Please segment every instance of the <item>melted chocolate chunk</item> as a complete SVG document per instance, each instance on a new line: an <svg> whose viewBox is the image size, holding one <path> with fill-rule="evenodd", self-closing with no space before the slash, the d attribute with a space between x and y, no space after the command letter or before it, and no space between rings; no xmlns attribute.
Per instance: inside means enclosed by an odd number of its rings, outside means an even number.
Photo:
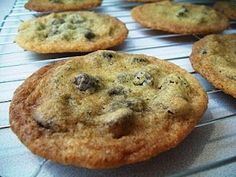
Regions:
<svg viewBox="0 0 236 177"><path fill-rule="evenodd" d="M138 72L137 72L134 77L133 82L134 85L139 86L143 86L151 84L153 79L151 75L149 73L142 71Z"/></svg>
<svg viewBox="0 0 236 177"><path fill-rule="evenodd" d="M190 11L184 6L182 6L182 7L178 12L177 10L176 16L179 17L187 17L187 13Z"/></svg>
<svg viewBox="0 0 236 177"><path fill-rule="evenodd" d="M55 19L50 23L53 25L60 25L66 22L65 21L64 19Z"/></svg>
<svg viewBox="0 0 236 177"><path fill-rule="evenodd" d="M108 92L109 96L120 95L125 95L126 93L125 89L123 88L125 87L119 86L115 87L114 87L108 90Z"/></svg>
<svg viewBox="0 0 236 177"><path fill-rule="evenodd" d="M205 55L207 54L207 50L206 49L202 49L200 52L200 54Z"/></svg>
<svg viewBox="0 0 236 177"><path fill-rule="evenodd" d="M123 136L128 135L132 128L133 111L127 108L122 108L120 109L113 111L115 112L110 112L103 115L97 119L98 123L98 124L102 125L102 130L106 132L107 131L112 134L112 137L117 139L122 137Z"/></svg>
<svg viewBox="0 0 236 177"><path fill-rule="evenodd" d="M88 38L86 39L91 40L95 38L96 36L93 32L89 31L85 33L85 38Z"/></svg>
<svg viewBox="0 0 236 177"><path fill-rule="evenodd" d="M132 63L139 63L137 64L143 63L147 63L149 61L147 59L143 58L138 58L136 57L132 59Z"/></svg>
<svg viewBox="0 0 236 177"><path fill-rule="evenodd" d="M109 59L113 58L114 56L114 54L110 52L103 52L102 54L104 58Z"/></svg>
<svg viewBox="0 0 236 177"><path fill-rule="evenodd" d="M81 91L87 91L91 93L95 92L100 86L99 81L98 79L85 73L81 73L83 74L79 74L75 79L74 83L75 83L77 88Z"/></svg>

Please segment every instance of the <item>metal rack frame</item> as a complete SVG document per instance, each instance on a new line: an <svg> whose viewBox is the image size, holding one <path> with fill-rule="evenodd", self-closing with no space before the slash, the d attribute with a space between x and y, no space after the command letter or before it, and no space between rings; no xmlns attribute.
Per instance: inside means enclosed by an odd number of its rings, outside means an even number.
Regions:
<svg viewBox="0 0 236 177"><path fill-rule="evenodd" d="M118 47L112 48L115 50L123 51L131 53L144 53L165 59L178 65L185 69L200 81L209 95L209 108L203 119L196 127L196 129L203 128L219 123L226 124L227 121L236 126L236 106L235 99L227 95L216 89L191 68L188 57L191 50L192 43L201 38L200 36L195 36L176 34L172 34L143 28L133 21L130 15L130 9L139 3L126 3L119 0L104 0L102 7L98 8L94 11L110 14L125 22L129 30L129 36L125 43ZM0 23L0 107L0 137L4 134L12 134L9 123L8 108L14 91L24 80L27 77L41 67L45 65L56 61L65 60L69 57L79 55L78 53L66 54L44 55L40 55L25 51L16 45L14 41L20 23L32 17L32 16L36 17L42 14L25 10L23 6L27 0L16 0L10 12ZM232 148L232 155L217 160L215 159L211 162L206 162L201 165L196 166L192 168L184 167L182 171L172 172L172 177L192 175L197 173L211 170L216 168L225 166L236 162L236 149ZM43 166L48 160L42 160L32 176L38 176ZM226 30L225 33L229 33L236 32L236 22L231 20L231 29ZM0 146L0 157L4 154L3 150ZM0 138L0 145L6 143L1 141L4 138ZM236 140L236 136L231 136L233 137L232 141ZM5 177L0 171L0 176ZM232 135L236 134L235 130ZM0 165L2 164L0 158ZM235 168L235 175L236 173L236 166Z"/></svg>

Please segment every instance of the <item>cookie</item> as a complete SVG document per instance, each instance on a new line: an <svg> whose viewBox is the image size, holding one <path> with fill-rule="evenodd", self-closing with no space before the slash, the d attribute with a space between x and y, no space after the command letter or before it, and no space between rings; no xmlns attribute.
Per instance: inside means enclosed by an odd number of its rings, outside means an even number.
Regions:
<svg viewBox="0 0 236 177"><path fill-rule="evenodd" d="M73 11L89 9L96 7L101 5L102 0L30 0L25 4L25 8L31 10L42 12L52 12L69 11Z"/></svg>
<svg viewBox="0 0 236 177"><path fill-rule="evenodd" d="M71 12L55 13L45 16L30 20L22 23L20 27L16 38L16 42L23 48L27 50L32 51L39 53L52 53L75 52L89 52L94 51L100 49L104 49L112 47L120 44L127 38L128 31L124 23L115 18L108 15L94 13L94 12L85 12Z"/></svg>
<svg viewBox="0 0 236 177"><path fill-rule="evenodd" d="M210 82L217 88L222 90L226 93L236 98L236 41L236 34L230 34L228 35L210 35L205 37L194 44L191 56L191 62L194 69L198 72Z"/></svg>
<svg viewBox="0 0 236 177"><path fill-rule="evenodd" d="M141 5L132 9L132 16L137 22L146 27L153 28L151 29L161 30L174 33L189 34L200 34L215 33L220 32L229 27L229 23L227 18L223 15L211 8L203 5L196 5L184 3L179 3L168 1L162 1L164 2L153 3Z"/></svg>
<svg viewBox="0 0 236 177"><path fill-rule="evenodd" d="M233 20L236 20L236 2L235 0L232 0L228 1L217 1L214 6L215 9L223 13L229 18Z"/></svg>
<svg viewBox="0 0 236 177"><path fill-rule="evenodd" d="M176 65L153 57L142 55L134 55L109 51L98 51L93 53L45 66L31 76L16 90L10 108L10 120L11 128L23 143L34 153L43 157L63 164L67 164L89 168L111 168L146 160L162 152L175 147L190 133L205 111L207 106L207 96L197 80L190 74Z"/></svg>

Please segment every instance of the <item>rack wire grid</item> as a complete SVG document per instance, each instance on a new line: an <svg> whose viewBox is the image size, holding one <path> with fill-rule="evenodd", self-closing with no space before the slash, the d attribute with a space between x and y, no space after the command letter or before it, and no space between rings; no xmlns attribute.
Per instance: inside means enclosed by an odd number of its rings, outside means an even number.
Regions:
<svg viewBox="0 0 236 177"><path fill-rule="evenodd" d="M139 3L130 3L119 0L104 0L101 7L96 8L95 11L112 15L125 22L129 30L129 35L127 40L123 44L118 47L112 49L130 53L142 53L158 57L181 66L198 79L208 93L209 99L208 109L202 120L196 127L189 137L176 148L144 162L114 169L104 170L90 170L82 168L62 165L41 158L32 154L17 138L10 129L9 120L9 113L8 109L15 89L30 75L44 65L61 60L65 60L70 56L80 55L79 53L65 54L42 55L24 50L16 45L14 40L19 24L23 21L43 14L24 9L25 0L16 0L9 14L0 23L0 111L0 177L49 177L54 176L58 177L91 176L99 177L104 176L118 177L123 176L172 176L236 176L236 100L232 97L216 89L197 73L192 68L189 60L192 44L201 38L198 36L174 34L144 28L132 20L130 13L131 9ZM223 33L231 33L236 32L236 22L231 20L231 28Z"/></svg>

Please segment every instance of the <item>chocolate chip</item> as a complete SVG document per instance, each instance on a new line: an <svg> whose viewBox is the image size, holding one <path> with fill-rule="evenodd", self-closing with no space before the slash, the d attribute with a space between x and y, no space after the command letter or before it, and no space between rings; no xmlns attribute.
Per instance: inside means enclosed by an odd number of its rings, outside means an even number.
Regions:
<svg viewBox="0 0 236 177"><path fill-rule="evenodd" d="M50 23L53 25L59 25L65 23L65 20L63 19L55 19Z"/></svg>
<svg viewBox="0 0 236 177"><path fill-rule="evenodd" d="M125 89L123 88L125 87L119 86L115 87L114 87L108 90L108 92L109 96L118 95L125 95L126 93Z"/></svg>
<svg viewBox="0 0 236 177"><path fill-rule="evenodd" d="M147 63L147 59L143 58L138 58L136 57L132 59L132 63Z"/></svg>
<svg viewBox="0 0 236 177"><path fill-rule="evenodd" d="M108 62L111 66L114 62L113 58L114 56L115 55L111 52L104 52L103 51L102 56L107 62L108 60Z"/></svg>
<svg viewBox="0 0 236 177"><path fill-rule="evenodd" d="M174 114L172 111L168 110L167 112L172 115Z"/></svg>
<svg viewBox="0 0 236 177"><path fill-rule="evenodd" d="M177 11L176 16L179 17L186 17L188 12L189 12L187 8L184 6L183 5L181 9Z"/></svg>
<svg viewBox="0 0 236 177"><path fill-rule="evenodd" d="M74 83L75 83L77 88L81 91L87 91L91 93L95 92L100 86L99 80L96 78L85 73L81 73L83 74L79 74L75 79Z"/></svg>
<svg viewBox="0 0 236 177"><path fill-rule="evenodd" d="M127 106L128 107L132 110L136 112L140 112L144 111L146 106L145 107L145 102L141 99L127 99L129 100L125 100L127 101L125 102Z"/></svg>
<svg viewBox="0 0 236 177"><path fill-rule="evenodd" d="M103 52L103 54L102 54L104 58L109 59L113 58L114 57L113 53L109 52Z"/></svg>
<svg viewBox="0 0 236 177"><path fill-rule="evenodd" d="M117 139L128 134L129 134L130 131L132 126L133 115L133 111L128 108L120 108L122 109L118 109L112 112L109 112L100 116L101 117L97 117L96 122L99 128L99 124L101 126L100 128L104 133L108 132L113 135L112 136L112 137Z"/></svg>
<svg viewBox="0 0 236 177"><path fill-rule="evenodd" d="M85 33L85 37L89 40L91 40L97 36L93 33L94 32L89 31Z"/></svg>
<svg viewBox="0 0 236 177"><path fill-rule="evenodd" d="M138 72L137 72L134 77L133 82L133 84L139 86L137 85L142 86L151 84L153 79L151 75L149 73L142 71Z"/></svg>
<svg viewBox="0 0 236 177"><path fill-rule="evenodd" d="M62 3L62 0L49 0L50 2L55 3Z"/></svg>
<svg viewBox="0 0 236 177"><path fill-rule="evenodd" d="M207 50L206 49L202 49L200 52L200 54L205 55L207 54Z"/></svg>
<svg viewBox="0 0 236 177"><path fill-rule="evenodd" d="M48 124L44 124L38 121L36 121L37 125L42 128L50 129L51 127L52 126Z"/></svg>

